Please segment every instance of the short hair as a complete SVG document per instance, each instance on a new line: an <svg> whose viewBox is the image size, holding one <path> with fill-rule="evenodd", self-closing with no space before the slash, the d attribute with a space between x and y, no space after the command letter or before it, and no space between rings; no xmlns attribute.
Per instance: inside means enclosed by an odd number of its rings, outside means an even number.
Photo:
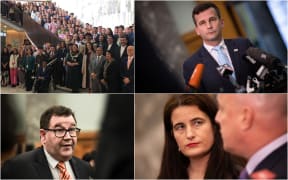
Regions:
<svg viewBox="0 0 288 180"><path fill-rule="evenodd" d="M212 7L213 8L214 8L216 12L218 17L221 18L221 16L219 8L213 3L209 2L204 2L206 3L202 3L195 6L192 12L192 18L195 25L196 26L197 26L195 18L195 15L197 15L202 12Z"/></svg>
<svg viewBox="0 0 288 180"><path fill-rule="evenodd" d="M40 127L41 129L45 129L49 128L49 124L52 116L62 116L67 117L71 115L74 119L76 124L77 123L74 112L69 108L62 106L53 106L49 108L41 115L40 120Z"/></svg>
<svg viewBox="0 0 288 180"><path fill-rule="evenodd" d="M114 55L111 50L107 50L106 52L106 56L108 52L109 53L112 59L113 57L114 59Z"/></svg>

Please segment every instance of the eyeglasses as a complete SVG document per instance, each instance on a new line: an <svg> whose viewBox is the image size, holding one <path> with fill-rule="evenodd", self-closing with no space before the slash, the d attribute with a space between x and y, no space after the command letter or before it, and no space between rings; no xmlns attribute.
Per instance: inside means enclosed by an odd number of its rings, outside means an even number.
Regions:
<svg viewBox="0 0 288 180"><path fill-rule="evenodd" d="M49 128L43 130L49 131L53 131L56 137L61 138L62 138L67 134L65 133L69 132L69 135L72 137L77 137L79 134L81 129L77 128L63 129L47 129Z"/></svg>

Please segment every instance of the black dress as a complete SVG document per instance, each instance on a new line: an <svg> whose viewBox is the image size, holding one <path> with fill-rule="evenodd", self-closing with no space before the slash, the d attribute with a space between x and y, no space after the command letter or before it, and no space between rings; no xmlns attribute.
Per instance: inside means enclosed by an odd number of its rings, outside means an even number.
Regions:
<svg viewBox="0 0 288 180"><path fill-rule="evenodd" d="M81 87L82 78L82 74L81 71L83 55L80 53L75 54L69 53L67 56L67 62L74 63L78 63L78 65L74 66L68 66L67 71L67 76L68 74L67 81L67 87L72 89L72 92L79 92L79 88Z"/></svg>

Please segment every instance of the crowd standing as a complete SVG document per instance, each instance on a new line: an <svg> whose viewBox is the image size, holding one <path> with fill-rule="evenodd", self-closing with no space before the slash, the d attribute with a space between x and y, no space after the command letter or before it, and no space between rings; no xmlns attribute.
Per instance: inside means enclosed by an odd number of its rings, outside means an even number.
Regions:
<svg viewBox="0 0 288 180"><path fill-rule="evenodd" d="M88 23L83 23L72 14L60 8L56 7L56 3L50 2L29 2L20 6L23 11L29 14L31 18L48 31L50 31L62 40L55 44L47 42L41 47L35 47L26 39L21 47L13 47L9 44L1 50L1 86L11 85L11 87L20 86L28 91L39 92L48 92L60 85L69 88L74 92L80 92L81 89L85 89L89 92L110 93L134 93L134 87L134 24L126 28L122 25L116 26L113 33L112 28L106 28L101 26L95 27ZM52 88L48 86L52 83Z"/></svg>

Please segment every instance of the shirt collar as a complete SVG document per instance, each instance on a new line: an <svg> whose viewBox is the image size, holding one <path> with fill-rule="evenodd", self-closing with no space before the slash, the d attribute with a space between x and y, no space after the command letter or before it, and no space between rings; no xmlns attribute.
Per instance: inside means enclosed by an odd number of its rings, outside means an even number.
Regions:
<svg viewBox="0 0 288 180"><path fill-rule="evenodd" d="M56 168L57 165L59 161L58 161L51 156L46 150L45 147L43 147L45 155L47 158L48 163L50 167L55 168Z"/></svg>
<svg viewBox="0 0 288 180"><path fill-rule="evenodd" d="M209 45L204 42L203 41L203 45L210 54L215 46L213 46ZM217 46L222 46L220 47L226 48L226 46L224 40L223 38Z"/></svg>
<svg viewBox="0 0 288 180"><path fill-rule="evenodd" d="M286 133L282 135L268 144L266 145L255 153L255 154L252 155L247 164L246 167L248 174L251 174L260 162L262 161L270 154L275 150L280 147L287 142L287 133Z"/></svg>

